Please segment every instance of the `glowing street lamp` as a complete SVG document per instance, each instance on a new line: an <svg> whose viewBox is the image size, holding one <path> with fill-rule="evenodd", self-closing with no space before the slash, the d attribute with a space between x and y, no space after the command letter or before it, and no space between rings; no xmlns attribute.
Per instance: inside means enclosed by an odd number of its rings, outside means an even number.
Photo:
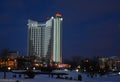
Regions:
<svg viewBox="0 0 120 82"><path fill-rule="evenodd" d="M118 74L120 75L120 71Z"/></svg>
<svg viewBox="0 0 120 82"><path fill-rule="evenodd" d="M11 70L10 66L9 68L8 66L8 70Z"/></svg>
<svg viewBox="0 0 120 82"><path fill-rule="evenodd" d="M35 70L35 67L33 67L33 70Z"/></svg>

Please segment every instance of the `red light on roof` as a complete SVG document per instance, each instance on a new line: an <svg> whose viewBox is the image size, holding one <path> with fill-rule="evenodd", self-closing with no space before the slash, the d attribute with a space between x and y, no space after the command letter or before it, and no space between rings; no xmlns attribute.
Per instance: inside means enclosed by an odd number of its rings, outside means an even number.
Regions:
<svg viewBox="0 0 120 82"><path fill-rule="evenodd" d="M62 15L58 13L57 12L56 17L61 17Z"/></svg>

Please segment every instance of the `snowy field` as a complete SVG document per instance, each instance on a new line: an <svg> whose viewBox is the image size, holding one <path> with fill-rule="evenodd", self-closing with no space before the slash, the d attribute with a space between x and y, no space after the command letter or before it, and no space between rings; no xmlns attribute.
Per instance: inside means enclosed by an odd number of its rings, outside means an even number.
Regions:
<svg viewBox="0 0 120 82"><path fill-rule="evenodd" d="M84 74L73 71L74 72L68 72L69 75L67 76L71 76L74 78L72 80L66 79L57 79L54 77L52 78L47 75L36 75L34 79L25 79L23 74L20 78L18 74L16 78L13 78L13 74L11 73L7 73L7 80L11 80L11 79L16 80L14 82L17 80L19 80L19 82L78 82L77 77L78 74L81 74L82 76L82 81L78 81L81 82L120 82L120 75L114 76L109 76L111 77L106 76L100 77L92 77L94 78L88 77ZM0 75L0 82L4 82L2 81L1 81L3 78L3 74L1 71ZM7 81L5 81L7 82L9 81ZM11 82L13 81L10 81Z"/></svg>

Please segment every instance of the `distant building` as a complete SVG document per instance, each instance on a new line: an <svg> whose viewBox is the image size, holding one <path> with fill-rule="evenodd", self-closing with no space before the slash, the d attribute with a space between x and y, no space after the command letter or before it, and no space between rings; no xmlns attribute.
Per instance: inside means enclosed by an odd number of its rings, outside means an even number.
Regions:
<svg viewBox="0 0 120 82"><path fill-rule="evenodd" d="M109 70L114 71L120 71L120 57L114 56L110 57L100 57L99 60L99 64L101 69L103 69L107 66Z"/></svg>
<svg viewBox="0 0 120 82"><path fill-rule="evenodd" d="M19 53L18 51L8 51L10 52L6 52L8 53L4 56L0 58L0 68L2 69L3 68L4 70L4 67L12 69L17 69L17 64L18 64L17 60Z"/></svg>
<svg viewBox="0 0 120 82"><path fill-rule="evenodd" d="M11 59L15 59L19 56L19 52L17 51L9 51L8 53L8 57Z"/></svg>
<svg viewBox="0 0 120 82"><path fill-rule="evenodd" d="M120 71L120 57L115 56L111 56L113 57L110 57L108 62L109 68L110 70L115 71Z"/></svg>
<svg viewBox="0 0 120 82"><path fill-rule="evenodd" d="M63 20L61 16L61 14L56 14L56 16L54 17L52 17L46 21L42 22L32 21L34 20L28 20L28 55L33 56L33 55L36 56L42 60L40 61L44 60L46 62L54 62L61 63L62 61L62 34L61 36L62 32L62 20Z"/></svg>
<svg viewBox="0 0 120 82"><path fill-rule="evenodd" d="M100 57L99 59L99 63L100 69L104 69L108 64L108 59L110 58L106 57Z"/></svg>

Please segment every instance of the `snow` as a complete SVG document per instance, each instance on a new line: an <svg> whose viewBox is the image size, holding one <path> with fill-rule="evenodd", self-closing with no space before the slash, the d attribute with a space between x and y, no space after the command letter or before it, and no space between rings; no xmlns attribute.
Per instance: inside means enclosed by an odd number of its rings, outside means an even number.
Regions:
<svg viewBox="0 0 120 82"><path fill-rule="evenodd" d="M0 82L16 82L16 80L12 79L0 79Z"/></svg>
<svg viewBox="0 0 120 82"><path fill-rule="evenodd" d="M15 80L19 80L19 82L120 82L120 75L114 76L106 76L108 75L100 77L98 76L91 78L92 77L87 77L87 75L85 74L74 71L69 72L71 71L66 72L70 75L66 75L69 77L73 77L73 79L72 80L66 79L57 79L54 77L52 78L48 76L50 75L45 75L39 74L41 75L36 75L34 79L25 79L23 74L20 78L19 75L18 73L16 77L17 78L13 78L13 74L9 72L7 74L7 79ZM78 81L77 78L78 74L82 75L82 81ZM4 79L3 78L3 72L0 72L0 80ZM2 82L1 80L0 82Z"/></svg>

